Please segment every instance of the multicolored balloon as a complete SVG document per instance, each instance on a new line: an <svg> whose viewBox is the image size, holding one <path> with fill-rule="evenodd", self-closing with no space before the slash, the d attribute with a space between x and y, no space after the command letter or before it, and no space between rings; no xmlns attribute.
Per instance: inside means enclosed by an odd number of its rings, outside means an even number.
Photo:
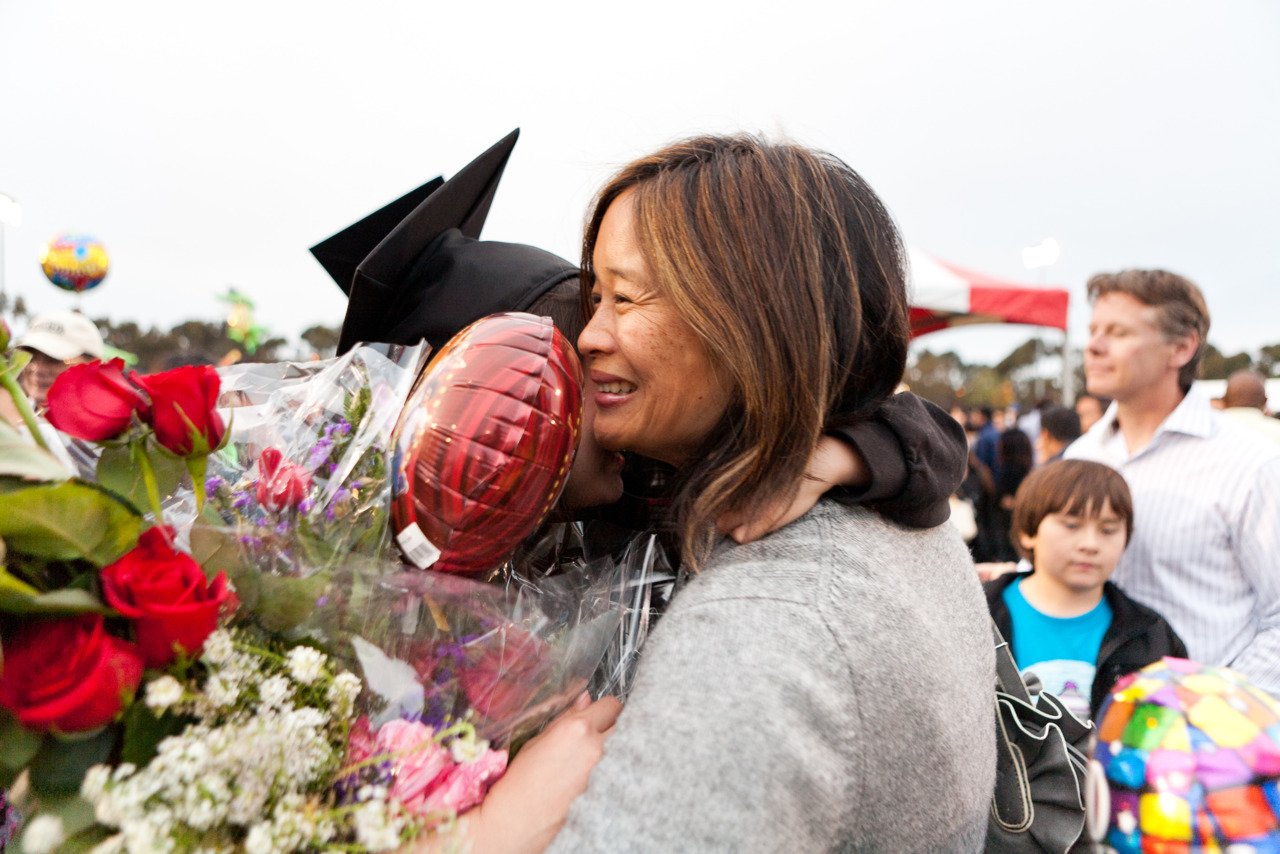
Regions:
<svg viewBox="0 0 1280 854"><path fill-rule="evenodd" d="M558 499L568 475L581 426L581 367L573 347L547 318L521 313L504 313L481 319L460 332L433 358L408 401L396 430L391 517L396 539L407 558L417 567L476 575L494 568L542 521Z"/></svg>
<svg viewBox="0 0 1280 854"><path fill-rule="evenodd" d="M43 272L52 283L63 290L79 293L94 289L102 283L109 271L109 257L105 246L95 238L86 235L60 234L44 246L40 261Z"/></svg>
<svg viewBox="0 0 1280 854"><path fill-rule="evenodd" d="M1089 833L1104 849L1122 854L1150 854L1154 852L1280 852L1280 704L1233 671L1166 657L1117 683L1102 708L1089 783Z"/></svg>

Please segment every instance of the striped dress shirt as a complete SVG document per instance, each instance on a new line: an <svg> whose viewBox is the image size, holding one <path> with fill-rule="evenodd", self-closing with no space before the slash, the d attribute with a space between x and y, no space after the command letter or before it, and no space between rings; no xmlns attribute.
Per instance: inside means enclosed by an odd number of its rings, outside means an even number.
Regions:
<svg viewBox="0 0 1280 854"><path fill-rule="evenodd" d="M1280 448L1231 423L1210 407L1207 396L1193 388L1163 423L1147 446L1130 455L1118 426L1116 404L1065 452L1067 458L1095 460L1114 467L1126 478L1133 495L1135 519L1132 538L1112 579L1128 594L1161 613L1182 637L1194 661L1235 668L1261 688L1280 698Z"/></svg>

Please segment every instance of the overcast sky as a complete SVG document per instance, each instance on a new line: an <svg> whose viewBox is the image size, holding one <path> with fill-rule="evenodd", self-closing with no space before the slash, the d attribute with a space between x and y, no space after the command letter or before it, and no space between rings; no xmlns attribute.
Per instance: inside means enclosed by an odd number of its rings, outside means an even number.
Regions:
<svg viewBox="0 0 1280 854"><path fill-rule="evenodd" d="M1230 352L1280 340L1280 4L1273 0L1106 2L750 2L536 3L232 0L215 4L0 0L0 190L22 203L22 226L6 229L5 282L39 311L75 303L43 279L37 262L41 245L60 230L88 232L105 242L114 263L105 284L82 300L87 314L155 323L226 316L217 296L233 284L256 300L258 321L280 335L342 320L345 299L306 251L309 245L437 174L451 174L514 126L523 130L485 231L488 238L533 243L576 260L582 216L592 193L615 167L672 139L704 131L761 130L831 150L857 168L885 198L913 246L958 264L1015 280L1040 281L1022 267L1021 248L1052 235L1063 248L1046 281L1070 287L1078 339L1087 320L1082 283L1092 271L1159 265L1189 275L1204 288L1215 318L1209 339ZM958 349L970 359L997 359L1027 336L1029 330L987 326L931 336L930 347Z"/></svg>

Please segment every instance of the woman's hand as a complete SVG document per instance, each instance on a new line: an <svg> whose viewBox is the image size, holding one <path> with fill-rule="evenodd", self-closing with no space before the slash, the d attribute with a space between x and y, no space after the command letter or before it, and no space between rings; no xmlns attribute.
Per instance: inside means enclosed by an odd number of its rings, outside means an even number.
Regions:
<svg viewBox="0 0 1280 854"><path fill-rule="evenodd" d="M834 437L823 435L809 458L805 473L795 492L790 495L777 497L766 504L753 519L739 513L727 513L716 522L720 532L743 544L754 541L794 521L809 511L828 490L837 485L856 487L865 486L870 473L864 461L850 445Z"/></svg>
<svg viewBox="0 0 1280 854"><path fill-rule="evenodd" d="M980 582L986 582L1005 574L1016 571L1018 565L1014 562L985 562L983 563L976 563L975 566Z"/></svg>
<svg viewBox="0 0 1280 854"><path fill-rule="evenodd" d="M589 775L602 756L603 747L622 709L622 705L615 697L606 697L594 702L584 693L572 708L553 721L544 731L524 745L503 776L492 788L480 806L466 814L466 833L475 854L498 852L539 852L546 848L564 824L571 802L585 791Z"/></svg>

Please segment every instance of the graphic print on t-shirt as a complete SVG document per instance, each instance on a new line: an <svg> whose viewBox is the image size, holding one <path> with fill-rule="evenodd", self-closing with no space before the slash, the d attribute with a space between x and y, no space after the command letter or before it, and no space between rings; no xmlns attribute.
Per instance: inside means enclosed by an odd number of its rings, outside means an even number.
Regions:
<svg viewBox="0 0 1280 854"><path fill-rule="evenodd" d="M1057 659L1039 662L1025 669L1022 673L1032 672L1039 678L1044 690L1058 697L1068 709L1082 721L1091 719L1090 702L1092 684L1096 669L1094 665L1083 661L1067 659Z"/></svg>

